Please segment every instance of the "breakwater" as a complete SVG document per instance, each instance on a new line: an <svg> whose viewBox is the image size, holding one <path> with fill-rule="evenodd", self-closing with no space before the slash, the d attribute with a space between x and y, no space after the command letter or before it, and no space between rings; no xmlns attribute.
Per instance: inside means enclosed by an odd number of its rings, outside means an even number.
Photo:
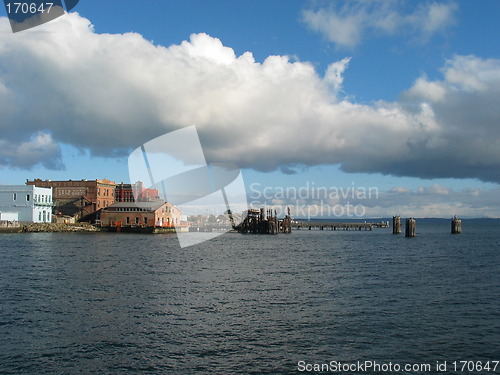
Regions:
<svg viewBox="0 0 500 375"><path fill-rule="evenodd" d="M87 223L66 224L64 223L31 223L33 224L22 225L15 227L8 227L0 228L0 233L26 233L49 232L98 232L102 231L101 228L95 226Z"/></svg>

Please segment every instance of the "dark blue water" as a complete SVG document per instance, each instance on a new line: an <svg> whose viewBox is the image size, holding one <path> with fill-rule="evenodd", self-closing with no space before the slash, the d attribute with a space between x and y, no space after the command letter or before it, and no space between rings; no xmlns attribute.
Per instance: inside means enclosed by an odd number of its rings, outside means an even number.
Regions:
<svg viewBox="0 0 500 375"><path fill-rule="evenodd" d="M384 229L366 232L296 231L290 235L270 236L227 234L195 247L179 249L175 235L92 234L0 234L0 374L195 374L279 374L298 373L298 362L314 363L370 361L434 364L438 361L491 361L500 359L500 221L464 221L464 234L450 235L449 221L418 222L416 238L408 239Z"/></svg>

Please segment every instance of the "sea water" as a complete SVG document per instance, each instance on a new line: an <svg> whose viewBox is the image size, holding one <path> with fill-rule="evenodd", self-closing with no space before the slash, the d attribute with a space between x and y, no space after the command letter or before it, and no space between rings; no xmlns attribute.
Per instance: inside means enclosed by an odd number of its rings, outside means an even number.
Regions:
<svg viewBox="0 0 500 375"><path fill-rule="evenodd" d="M453 365L490 364L490 370L481 373L500 373L500 365L493 371L494 362L500 359L500 222L495 220L463 220L463 234L451 235L449 220L418 220L416 238L393 235L390 229L363 231L297 230L291 234L269 235L246 235L227 233L201 245L180 249L175 235L158 235L91 233L0 234L0 374L294 374L307 372L372 373L374 369L338 367L363 363L381 366L378 373L389 372L389 366L427 365L431 367L396 368L392 373L446 373L454 373Z"/></svg>

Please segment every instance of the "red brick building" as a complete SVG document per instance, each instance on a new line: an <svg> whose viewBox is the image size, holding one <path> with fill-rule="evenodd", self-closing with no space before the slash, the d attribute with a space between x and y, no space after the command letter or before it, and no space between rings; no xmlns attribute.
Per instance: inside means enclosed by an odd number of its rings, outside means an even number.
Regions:
<svg viewBox="0 0 500 375"><path fill-rule="evenodd" d="M100 213L100 221L102 226L137 227L172 227L181 223L181 214L180 210L169 202L158 201L154 202L119 202L102 209Z"/></svg>
<svg viewBox="0 0 500 375"><path fill-rule="evenodd" d="M38 187L52 187L53 191L53 200L55 204L54 211L55 214L61 213L62 215L76 216L81 220L90 220L95 217L96 211L109 206L115 202L115 190L116 186L115 182L106 179L86 180L77 180L57 181L36 179L25 183L28 185L34 185Z"/></svg>
<svg viewBox="0 0 500 375"><path fill-rule="evenodd" d="M115 191L115 201L118 202L143 202L160 201L158 189L146 189L141 181L139 181L134 184L128 184L122 183L117 185Z"/></svg>

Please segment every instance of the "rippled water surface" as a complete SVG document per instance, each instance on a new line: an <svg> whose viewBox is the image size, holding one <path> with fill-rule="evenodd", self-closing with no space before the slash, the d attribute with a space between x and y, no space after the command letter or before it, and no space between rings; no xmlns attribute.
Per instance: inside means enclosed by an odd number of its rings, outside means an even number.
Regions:
<svg viewBox="0 0 500 375"><path fill-rule="evenodd" d="M270 236L227 234L195 247L179 249L175 235L42 233L0 235L0 374L71 374L76 373L115 374L122 373L167 374L277 374L298 373L297 362L323 363L335 360L347 362L369 360L406 363L430 363L459 360L500 360L500 223L496 221L464 221L464 234L450 235L448 221L426 221L417 224L418 236L412 239L392 235L386 228L370 232L296 231L290 235Z"/></svg>

